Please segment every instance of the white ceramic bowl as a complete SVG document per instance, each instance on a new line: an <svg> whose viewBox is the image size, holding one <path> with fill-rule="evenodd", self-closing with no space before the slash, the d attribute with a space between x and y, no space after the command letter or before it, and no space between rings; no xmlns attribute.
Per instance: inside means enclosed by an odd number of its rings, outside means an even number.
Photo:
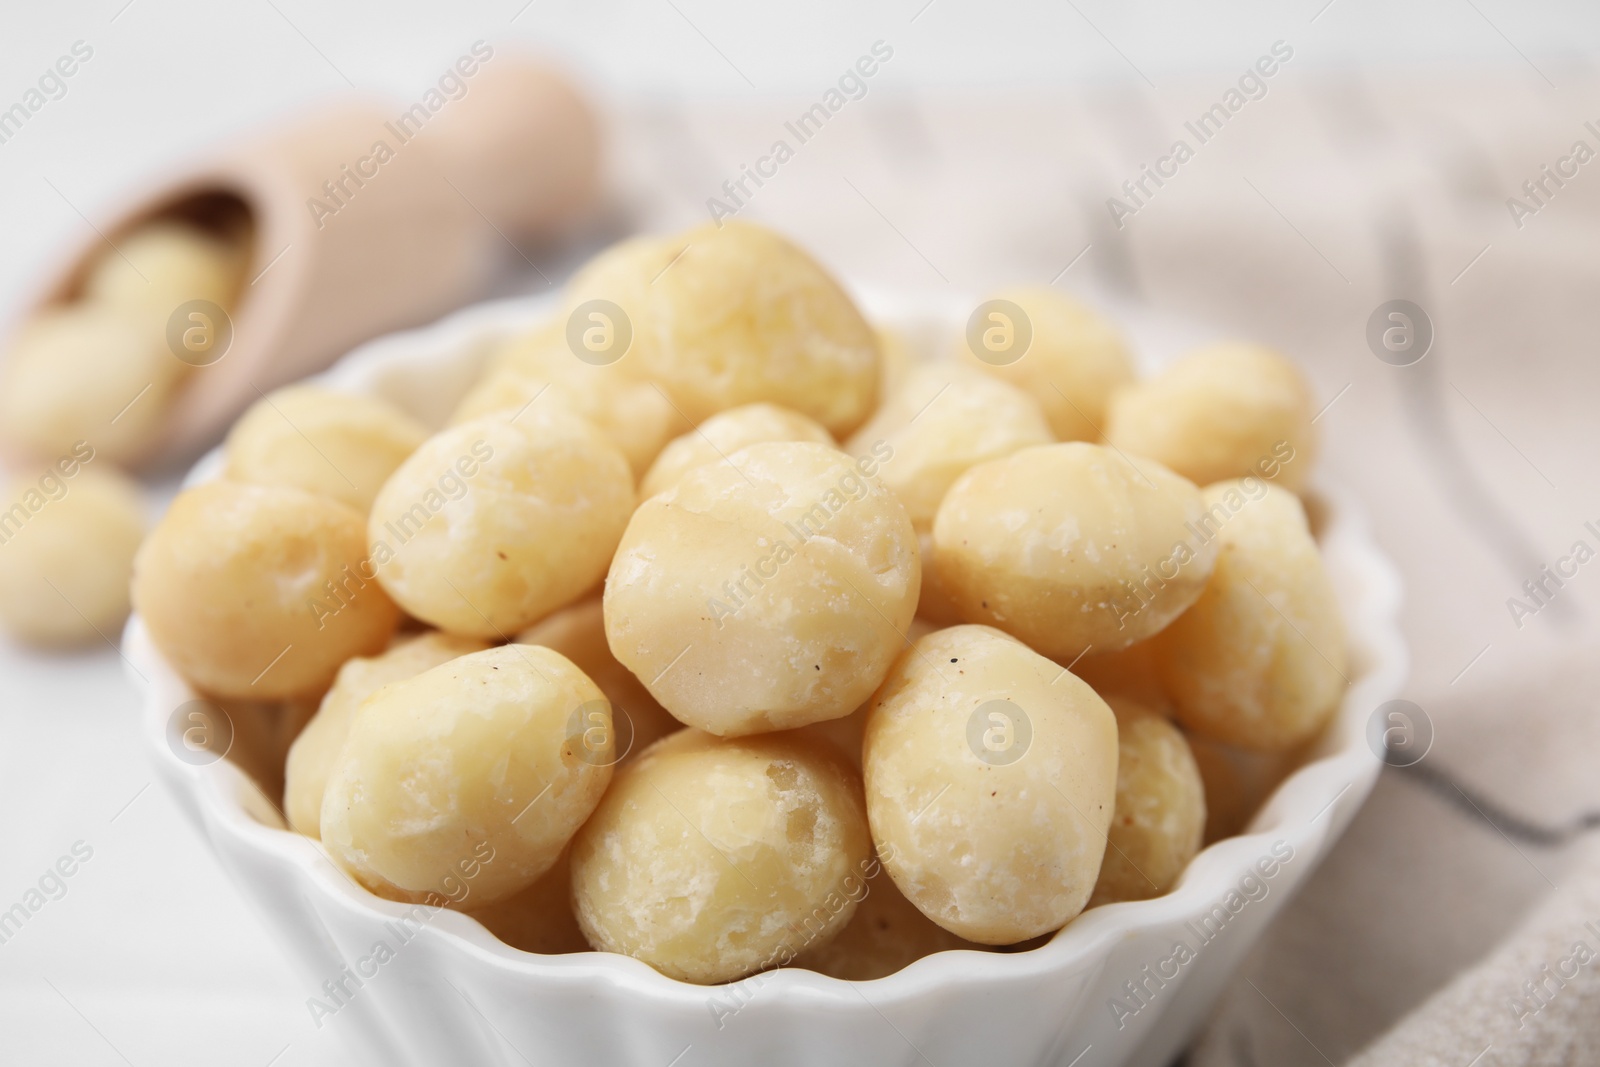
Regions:
<svg viewBox="0 0 1600 1067"><path fill-rule="evenodd" d="M359 1055L385 1067L537 1063L602 1067L706 1067L1043 1065L1164 1067L1191 1037L1240 959L1352 818L1382 766L1365 739L1368 718L1403 682L1406 654L1396 625L1400 585L1347 498L1323 488L1329 507L1321 541L1347 624L1354 682L1314 758L1281 784L1244 835L1213 844L1194 860L1175 889L1163 898L1094 908L1036 949L1012 954L965 951L937 953L877 982L850 983L796 968L772 972L726 986L702 987L674 981L629 957L598 952L544 957L509 948L460 912L405 907L373 896L336 870L319 843L288 831L251 781L227 761L200 768L178 758L167 740L171 714L195 695L161 658L136 616L127 626L125 652L147 681L143 727L149 754L188 815L303 969L308 997L338 1009L331 1017L316 1011L319 1027L337 1027ZM438 423L470 385L494 339L525 330L550 312L548 300L516 300L474 307L432 326L365 344L322 378L331 386L383 395ZM874 318L945 352L964 324L965 306L866 301ZM191 482L215 475L215 453L192 472ZM324 987L330 980L345 987L337 1005ZM376 963L380 941L394 958Z"/></svg>

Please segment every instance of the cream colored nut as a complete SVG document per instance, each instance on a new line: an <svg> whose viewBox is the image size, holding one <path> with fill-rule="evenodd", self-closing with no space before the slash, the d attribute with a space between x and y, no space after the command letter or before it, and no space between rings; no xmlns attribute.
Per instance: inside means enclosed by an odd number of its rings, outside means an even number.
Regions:
<svg viewBox="0 0 1600 1067"><path fill-rule="evenodd" d="M806 441L831 446L836 444L828 432L810 418L773 404L759 403L732 408L709 418L698 427L674 439L661 452L640 485L640 498L654 496L676 484L689 471L713 463L723 462L735 452L758 443L793 441Z"/></svg>
<svg viewBox="0 0 1600 1067"><path fill-rule="evenodd" d="M1219 344L1191 353L1152 378L1117 393L1110 406L1106 428L1107 440L1123 450L1157 460L1200 485L1251 475L1272 479L1286 489L1297 490L1306 483L1317 453L1313 398L1309 385L1294 364L1269 348L1240 344Z"/></svg>
<svg viewBox="0 0 1600 1067"><path fill-rule="evenodd" d="M1013 634L1043 654L1069 662L1087 650L1107 652L1125 648L1161 630L1198 598L1216 561L1217 545L1192 528L1203 512L1199 489L1155 462L1130 459L1107 447L1074 442L1023 449L1004 459L976 466L960 477L942 501L933 530L938 571L946 589L969 621L991 624Z"/></svg>
<svg viewBox="0 0 1600 1067"><path fill-rule="evenodd" d="M425 427L400 409L374 396L338 392L305 384L278 390L255 403L229 432L225 448L227 477L252 484L292 486L341 501L366 514L383 483L429 436Z"/></svg>
<svg viewBox="0 0 1600 1067"><path fill-rule="evenodd" d="M678 236L642 235L614 244L595 256L575 273L565 288L564 303L569 321L555 324L563 336L573 314L578 316L581 324L598 326L603 323L588 318L583 309L589 302L603 300L623 310L627 322L612 322L613 336L621 344L615 331L622 328L629 336L629 345L621 353L607 352L603 358L610 361L606 365L648 380L652 367L661 361L660 351L663 340L650 318L655 284L684 249L684 240Z"/></svg>
<svg viewBox="0 0 1600 1067"><path fill-rule="evenodd" d="M994 336L1002 341L997 350L975 354L966 335L958 343L958 356L969 366L1014 385L1029 394L1042 409L1056 438L1063 441L1097 441L1104 432L1106 406L1113 392L1135 380L1134 366L1123 338L1109 320L1081 304L1048 288L1026 288L998 294L994 302L1007 301L1023 312L1019 320L1004 308L989 309L1006 320L986 319L984 330L998 329ZM1019 356L1010 346L1021 343L1021 334L1032 334L1026 348Z"/></svg>
<svg viewBox="0 0 1600 1067"><path fill-rule="evenodd" d="M1155 657L1153 641L1148 639L1116 652L1086 654L1070 665L1072 672L1087 682L1104 698L1123 697L1166 714L1171 714L1171 702L1162 685Z"/></svg>
<svg viewBox="0 0 1600 1067"><path fill-rule="evenodd" d="M1335 595L1297 497L1253 478L1209 486L1205 492L1208 518L1216 523L1221 551L1213 576L1195 605L1157 638L1155 649L1160 676L1186 729L1232 745L1266 751L1288 750L1319 732L1333 714L1347 683L1342 624Z"/></svg>
<svg viewBox="0 0 1600 1067"><path fill-rule="evenodd" d="M129 586L135 554L146 529L138 487L114 472L82 469L82 456L94 456L86 447L77 455L68 454L36 477L11 480L0 503L0 627L20 640L41 645L81 644L114 638L129 611Z"/></svg>
<svg viewBox="0 0 1600 1067"><path fill-rule="evenodd" d="M982 626L957 626L925 636L899 658L871 704L863 743L867 804L874 840L896 885L930 919L959 936L984 944L1007 945L1057 929L1082 910L1098 877L1114 804L1118 754L1116 722L1110 708L1082 681L1002 632Z"/></svg>
<svg viewBox="0 0 1600 1067"><path fill-rule="evenodd" d="M244 251L238 244L217 238L195 227L177 221L161 220L147 223L119 239L117 250L104 252L88 272L83 285L83 297L137 313L154 330L154 337L163 338L168 317L179 306L192 300L206 300L226 309L232 306L242 282Z"/></svg>
<svg viewBox="0 0 1600 1067"><path fill-rule="evenodd" d="M1206 844L1243 833L1257 811L1277 786L1301 761L1301 749L1282 752L1258 752L1223 744L1192 733L1188 740L1203 782L1206 801L1206 825L1204 839Z"/></svg>
<svg viewBox="0 0 1600 1067"><path fill-rule="evenodd" d="M352 658L341 667L316 712L289 748L285 768L284 809L290 827L311 838L320 838L320 813L327 780L347 738L355 713L363 701L385 685L404 680L463 655L483 650L489 646L481 639L431 632L401 640L378 656Z"/></svg>
<svg viewBox="0 0 1600 1067"><path fill-rule="evenodd" d="M169 725L169 744L202 762L207 758L197 753L212 752L211 760L225 758L249 777L259 790L259 795L241 794L241 802L256 821L276 829L289 829L279 804L284 795L285 767L291 744L316 713L317 701L307 696L278 701L204 698L205 711L188 704L180 706Z"/></svg>
<svg viewBox="0 0 1600 1067"><path fill-rule="evenodd" d="M375 500L367 528L382 585L411 614L449 632L503 639L585 593L604 573L634 505L633 480L625 458L595 429L581 418L534 405L513 422L493 415L452 427L425 442L390 478Z"/></svg>
<svg viewBox="0 0 1600 1067"><path fill-rule="evenodd" d="M137 317L126 311L106 306L72 305L40 313L26 326L0 364L0 434L14 451L45 457L68 453L77 442L87 441L106 460L135 459L160 430L167 403L187 367L167 349L164 338L143 328Z"/></svg>
<svg viewBox="0 0 1600 1067"><path fill-rule="evenodd" d="M1051 443L1054 439L1038 404L1022 391L1002 381L944 366L913 369L903 384L847 443L845 451L857 456L878 456L881 460L878 478L903 501L913 524L919 530L930 527L942 498L957 478L972 466L1005 457L1025 447Z"/></svg>
<svg viewBox="0 0 1600 1067"><path fill-rule="evenodd" d="M1115 807L1104 860L1089 906L1146 899L1166 894L1201 848L1206 820L1205 792L1199 769L1183 734L1160 714L1135 701L1114 697L1109 701L1119 724L1119 754Z"/></svg>
<svg viewBox="0 0 1600 1067"><path fill-rule="evenodd" d="M606 581L604 607L607 638L619 661L646 683L659 702L684 723L727 737L789 728L848 714L866 699L889 668L915 611L920 581L915 536L899 501L871 477L874 465L811 442L756 444L719 463L692 470L675 487L642 503L629 524Z"/></svg>
<svg viewBox="0 0 1600 1067"><path fill-rule="evenodd" d="M555 865L563 848L599 802L613 774L607 759L581 757L573 724L589 709L607 709L602 692L573 663L546 648L512 645L469 654L377 691L360 706L326 788L320 820L323 843L343 868L377 894L406 901L442 894L457 908L473 908L501 901L530 886ZM447 890L454 878L464 879L470 892L455 895Z"/></svg>
<svg viewBox="0 0 1600 1067"><path fill-rule="evenodd" d="M554 866L527 888L499 902L468 910L468 914L482 924L499 940L522 951L549 955L589 951L589 946L577 922L571 902L571 879L569 853L564 851Z"/></svg>
<svg viewBox="0 0 1600 1067"><path fill-rule="evenodd" d="M727 982L766 968L787 964L806 947L825 943L849 922L873 861L859 778L829 746L792 734L725 740L687 729L658 742L638 760L621 768L610 791L572 845L573 897L580 926L595 948L630 955L677 979L700 983Z"/></svg>
<svg viewBox="0 0 1600 1067"><path fill-rule="evenodd" d="M780 403L812 418L837 436L849 433L864 421L876 403L880 372L877 339L847 294L809 255L776 234L748 223L703 226L671 239L631 242L582 271L568 287L568 309L575 312L592 299L607 299L621 307L631 322L634 348L621 362L634 374L660 382L687 418L697 423L722 410L754 402Z"/></svg>
<svg viewBox="0 0 1600 1067"><path fill-rule="evenodd" d="M568 658L599 686L610 703L617 763L638 756L649 744L683 727L651 695L646 687L614 657L607 643L601 599L597 595L554 613L515 637L518 643L545 646ZM585 742L592 743L599 735L587 732Z"/></svg>
<svg viewBox="0 0 1600 1067"><path fill-rule="evenodd" d="M576 358L556 324L513 342L498 353L488 373L464 398L452 417L452 425L497 412L520 421L523 408L535 403L580 415L596 426L627 458L636 478L642 476L669 440L689 427L663 391L653 383L630 378L615 366L595 366Z"/></svg>
<svg viewBox="0 0 1600 1067"><path fill-rule="evenodd" d="M330 685L339 666L354 656L374 654L385 647L398 622L399 612L375 579L364 542L362 516L345 505L292 488L255 486L219 480L181 493L141 547L135 562L132 599L156 645L181 675L202 691L218 696L260 700L320 694Z"/></svg>
<svg viewBox="0 0 1600 1067"><path fill-rule="evenodd" d="M897 972L917 960L936 952L962 949L987 951L987 947L966 941L929 920L896 887L890 877L874 862L871 875L852 919L838 935L825 944L809 949L796 958L793 965L847 981L871 981Z"/></svg>

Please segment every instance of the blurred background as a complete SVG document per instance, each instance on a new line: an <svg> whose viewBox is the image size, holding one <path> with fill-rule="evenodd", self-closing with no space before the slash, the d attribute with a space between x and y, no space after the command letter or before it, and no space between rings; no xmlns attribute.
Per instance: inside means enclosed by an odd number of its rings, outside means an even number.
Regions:
<svg viewBox="0 0 1600 1067"><path fill-rule="evenodd" d="M1550 610L1518 621L1507 602L1600 518L1600 478L1594 473L1600 163L1545 178L1582 141L1600 150L1600 6L1572 2L1315 0L1224 4L924 0L760 6L705 0L309 4L304 0L113 0L11 8L0 16L0 110L14 103L77 41L93 49L74 77L0 147L0 333L12 328L66 256L114 220L131 195L258 125L355 91L410 103L476 40L553 59L589 93L606 129L603 208L557 243L499 250L500 272L484 293L543 292L596 248L629 232L702 223L724 189L876 43L892 57L738 212L785 231L855 287L965 300L1010 283L1055 284L1129 316L1172 316L1184 337L1237 335L1279 346L1305 364L1324 403L1325 478L1353 490L1405 576L1414 675L1405 695L1428 713L1436 741L1419 773L1390 769L1356 824L1245 971L1276 996L1270 1012L1242 985L1190 1058L1196 1063L1343 1063L1481 958L1586 858L1600 744L1593 656L1600 569L1570 582ZM0 642L0 907L14 899L77 840L94 851L66 892L0 948L0 1059L7 1063L342 1064L336 1027L311 1024L304 987L154 780L135 737L136 693L114 648L48 655ZM1368 320L1393 298L1421 306L1436 338L1424 360L1395 367L1368 343ZM1261 91L1202 143L1188 128L1267 54L1281 60ZM1181 137L1197 149L1164 184L1127 189Z"/></svg>

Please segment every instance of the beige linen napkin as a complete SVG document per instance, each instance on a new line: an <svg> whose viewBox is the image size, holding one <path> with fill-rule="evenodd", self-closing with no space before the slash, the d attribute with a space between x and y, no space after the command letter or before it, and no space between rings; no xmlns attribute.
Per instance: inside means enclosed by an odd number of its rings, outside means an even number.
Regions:
<svg viewBox="0 0 1600 1067"><path fill-rule="evenodd" d="M1576 141L1600 153L1597 79L1581 70L1508 69L1335 77L1291 56L1200 139L1189 125L1221 104L1274 42L1264 41L1230 75L1152 88L1140 82L1070 91L950 91L913 97L894 88L892 60L800 144L786 126L824 96L692 107L672 99L619 105L618 152L637 223L656 229L702 222L781 139L794 150L758 184L746 178L736 214L793 232L853 284L970 299L1009 283L1051 284L1113 307L1144 305L1202 324L1197 335L1240 336L1282 347L1306 367L1324 404L1322 477L1352 490L1408 585L1403 619L1414 662L1405 696L1427 712L1435 741L1419 765L1387 770L1356 823L1247 961L1188 1058L1194 1066L1344 1063L1370 1045L1360 1064L1575 1064L1600 1062L1600 957L1555 986L1539 968L1559 968L1580 940L1600 954L1599 853L1587 844L1599 818L1600 562L1571 563L1577 541L1600 551L1600 358L1600 160L1575 162ZM1367 341L1369 321L1384 303L1402 297L1423 307L1435 337L1427 357L1407 367L1381 361ZM1147 177L1136 205L1126 190L1184 139L1192 152L1159 187ZM1551 989L1540 1010L1515 1016L1507 1006L1532 983ZM1541 567L1575 570L1557 588ZM1544 580L1537 601L1523 583Z"/></svg>

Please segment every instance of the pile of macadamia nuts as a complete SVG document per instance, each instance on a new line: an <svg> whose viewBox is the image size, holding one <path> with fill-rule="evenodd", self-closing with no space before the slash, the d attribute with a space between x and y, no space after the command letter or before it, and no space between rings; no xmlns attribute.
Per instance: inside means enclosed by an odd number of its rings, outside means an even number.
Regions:
<svg viewBox="0 0 1600 1067"><path fill-rule="evenodd" d="M164 428L166 414L194 368L221 356L231 329L227 312L239 297L251 238L240 207L196 201L195 219L173 214L153 218L107 240L105 250L87 263L66 295L35 312L0 356L0 447L7 471L0 490L0 629L26 642L53 647L113 640L129 609L128 590L133 558L146 527L138 486L117 468L142 458Z"/></svg>
<svg viewBox="0 0 1600 1067"><path fill-rule="evenodd" d="M1006 293L979 306L954 353L916 353L866 320L845 291L799 247L756 225L733 223L615 245L574 276L554 322L502 345L447 427L433 431L385 401L302 385L266 397L227 438L224 476L182 494L139 552L132 596L154 642L197 691L226 708L273 700L315 711L290 747L282 776L286 820L373 894L465 910L509 944L533 952L625 952L677 980L716 984L784 965L873 980L938 950L1029 947L1088 908L1168 893L1206 840L1235 832L1333 715L1347 681L1339 612L1299 496L1315 454L1312 395L1296 368L1269 349L1231 344L1200 350L1142 381L1118 332L1097 314L1047 288Z"/></svg>

